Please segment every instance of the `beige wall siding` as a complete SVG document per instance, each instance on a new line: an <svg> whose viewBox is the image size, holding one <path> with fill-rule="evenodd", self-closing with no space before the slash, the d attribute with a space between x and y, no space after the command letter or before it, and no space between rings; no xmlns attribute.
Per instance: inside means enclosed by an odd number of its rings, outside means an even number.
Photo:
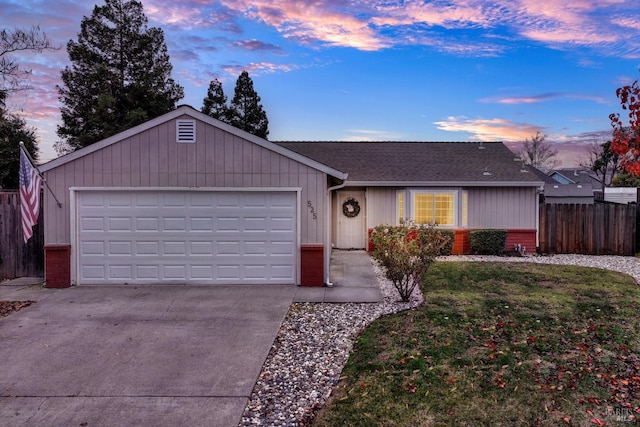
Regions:
<svg viewBox="0 0 640 427"><path fill-rule="evenodd" d="M538 206L536 188L501 187L493 188L468 188L468 228L512 228L533 229L537 228L536 217Z"/></svg>
<svg viewBox="0 0 640 427"><path fill-rule="evenodd" d="M327 180L326 174L200 121L196 121L196 144L176 143L175 120L171 120L143 132L48 171L45 176L50 186L63 205L61 209L56 207L53 198L46 191L45 242L49 244L70 242L70 210L69 187L297 187L302 188L301 201L301 244L324 243L324 231L325 203L324 190ZM313 212L307 205L309 201L313 205Z"/></svg>
<svg viewBox="0 0 640 427"><path fill-rule="evenodd" d="M378 225L395 225L397 220L396 203L396 188L380 187L368 187L366 191L367 203L367 230Z"/></svg>
<svg viewBox="0 0 640 427"><path fill-rule="evenodd" d="M535 188L531 187L527 188L507 187L488 188L474 187L462 188L456 187L450 188L441 187L432 189L440 191L452 190L459 191L460 205L463 191L468 191L468 228L514 228L533 229L537 228L537 193ZM395 224L396 220L397 188L387 187L369 187L366 194L367 198L367 228L371 228L381 224ZM410 208L410 190L418 190L419 188L406 189L405 207ZM332 241L336 242L335 230L332 234ZM409 208L407 214L411 216ZM335 205L333 212L335 216Z"/></svg>

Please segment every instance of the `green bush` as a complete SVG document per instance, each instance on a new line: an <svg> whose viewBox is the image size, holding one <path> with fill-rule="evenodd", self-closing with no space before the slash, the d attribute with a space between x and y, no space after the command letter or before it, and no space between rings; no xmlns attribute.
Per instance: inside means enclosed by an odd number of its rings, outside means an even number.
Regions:
<svg viewBox="0 0 640 427"><path fill-rule="evenodd" d="M441 252L447 240L442 234L440 230L431 225L421 225L408 221L399 226L376 226L371 235L373 246L372 257L378 261L383 269L387 278L391 281L398 292L402 301L409 301L411 295L416 286L420 284L424 276L435 259Z"/></svg>
<svg viewBox="0 0 640 427"><path fill-rule="evenodd" d="M446 230L442 229L438 231L445 240L445 242L439 254L441 256L446 256L451 255L453 248L454 241L455 237L455 232L452 230Z"/></svg>
<svg viewBox="0 0 640 427"><path fill-rule="evenodd" d="M507 236L507 230L491 229L484 229L482 230L473 230L469 232L469 242L472 253L482 255L499 255L503 254Z"/></svg>

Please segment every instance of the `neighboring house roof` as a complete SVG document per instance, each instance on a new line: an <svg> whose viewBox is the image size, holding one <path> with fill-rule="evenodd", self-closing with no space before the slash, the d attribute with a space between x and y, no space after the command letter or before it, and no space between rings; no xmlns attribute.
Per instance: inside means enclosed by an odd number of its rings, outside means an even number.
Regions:
<svg viewBox="0 0 640 427"><path fill-rule="evenodd" d="M546 184L558 184L557 180L553 178L543 171L533 166L527 166L527 167L535 176Z"/></svg>
<svg viewBox="0 0 640 427"><path fill-rule="evenodd" d="M186 115L254 143L262 147L292 159L336 178L343 180L347 178L347 174L330 166L286 149L271 142L229 125L200 112L187 105L183 105L174 110L139 125L78 150L39 166L40 170L44 172L53 169L118 142L171 120L182 118Z"/></svg>
<svg viewBox="0 0 640 427"><path fill-rule="evenodd" d="M600 189L601 183L598 178L594 175L592 171L583 169L558 169L550 172L549 175L557 182L564 184L587 184L591 185L596 189Z"/></svg>
<svg viewBox="0 0 640 427"><path fill-rule="evenodd" d="M352 185L456 185L479 186L539 186L544 183L534 174L523 167L521 162L515 160L515 156L503 143L451 142L292 142L277 141L276 144L331 167L349 173L347 184Z"/></svg>
<svg viewBox="0 0 640 427"><path fill-rule="evenodd" d="M557 183L554 185L545 185L545 198L561 197L562 198L589 198L593 199L593 187L589 184L561 184Z"/></svg>

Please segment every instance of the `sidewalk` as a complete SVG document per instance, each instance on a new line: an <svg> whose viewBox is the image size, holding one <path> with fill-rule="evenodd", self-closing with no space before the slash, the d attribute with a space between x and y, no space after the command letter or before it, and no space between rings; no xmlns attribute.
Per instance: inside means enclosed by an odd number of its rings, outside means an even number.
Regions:
<svg viewBox="0 0 640 427"><path fill-rule="evenodd" d="M334 249L331 254L330 265L330 280L334 285L330 287L298 287L294 296L294 302L316 302L339 303L374 303L382 301L382 296L372 262L367 252L363 250L340 250Z"/></svg>

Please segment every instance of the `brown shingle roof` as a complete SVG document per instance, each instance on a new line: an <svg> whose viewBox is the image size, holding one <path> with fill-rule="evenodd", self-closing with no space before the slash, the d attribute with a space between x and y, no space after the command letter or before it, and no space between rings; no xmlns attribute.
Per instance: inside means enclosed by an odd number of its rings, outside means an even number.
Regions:
<svg viewBox="0 0 640 427"><path fill-rule="evenodd" d="M515 156L503 143L451 142L275 142L276 144L326 165L349 174L347 181L351 183L437 183L448 184L463 183L523 185L541 185L541 180L531 172L522 172L522 163L514 160Z"/></svg>

